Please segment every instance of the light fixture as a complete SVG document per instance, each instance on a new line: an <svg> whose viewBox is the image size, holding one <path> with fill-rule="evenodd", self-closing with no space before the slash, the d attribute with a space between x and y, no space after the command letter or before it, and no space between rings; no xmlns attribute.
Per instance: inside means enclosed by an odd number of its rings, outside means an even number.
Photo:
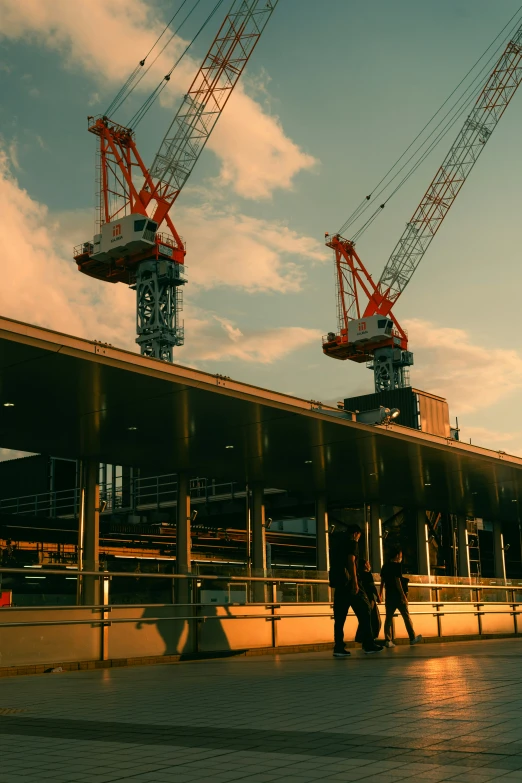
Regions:
<svg viewBox="0 0 522 783"><path fill-rule="evenodd" d="M15 404L11 402L6 402L2 404L4 405L2 406L7 407L14 407Z"/></svg>
<svg viewBox="0 0 522 783"><path fill-rule="evenodd" d="M512 499L512 503L517 503L517 499Z"/></svg>
<svg viewBox="0 0 522 783"><path fill-rule="evenodd" d="M235 447L232 445L227 445L226 444L225 449L232 449Z"/></svg>
<svg viewBox="0 0 522 783"><path fill-rule="evenodd" d="M373 472L368 475L372 476L377 476L377 473L375 472Z"/></svg>
<svg viewBox="0 0 522 783"><path fill-rule="evenodd" d="M128 429L130 431L136 431L137 429L137 427L135 426L129 426Z"/></svg>
<svg viewBox="0 0 522 783"><path fill-rule="evenodd" d="M312 460L306 460L305 459L304 464L312 464Z"/></svg>
<svg viewBox="0 0 522 783"><path fill-rule="evenodd" d="M423 485L428 487L431 486L431 483L428 482Z"/></svg>
<svg viewBox="0 0 522 783"><path fill-rule="evenodd" d="M390 411L389 418L392 420L396 419L400 414L400 410L397 408L392 408Z"/></svg>

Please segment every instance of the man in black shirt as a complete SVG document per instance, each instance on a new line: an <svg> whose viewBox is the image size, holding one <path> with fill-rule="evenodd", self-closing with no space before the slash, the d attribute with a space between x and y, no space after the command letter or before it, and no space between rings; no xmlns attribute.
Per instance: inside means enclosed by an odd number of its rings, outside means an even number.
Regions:
<svg viewBox="0 0 522 783"><path fill-rule="evenodd" d="M402 576L402 551L398 548L390 552L391 556L383 566L381 572L380 599L385 588L385 599L386 617L384 625L385 639L385 646L391 648L395 646L392 637L392 624L394 615L397 610L401 613L412 646L423 640L421 635L416 636L409 611L407 596L407 586L408 580Z"/></svg>
<svg viewBox="0 0 522 783"><path fill-rule="evenodd" d="M369 602L364 592L359 588L357 573L357 565L359 557L358 544L362 531L358 525L352 525L346 526L337 524L330 538L330 586L334 588L334 600L333 604L334 618L334 658L345 658L350 656L344 645L344 626L350 606L359 620L363 649L366 654L381 652L383 648L374 642L371 625L371 611Z"/></svg>

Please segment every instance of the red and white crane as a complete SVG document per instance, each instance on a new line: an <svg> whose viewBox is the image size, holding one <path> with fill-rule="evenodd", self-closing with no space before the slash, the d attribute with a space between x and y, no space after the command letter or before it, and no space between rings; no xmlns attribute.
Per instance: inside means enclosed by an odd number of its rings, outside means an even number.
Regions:
<svg viewBox="0 0 522 783"><path fill-rule="evenodd" d="M134 131L115 122L108 116L89 117L88 130L99 138L97 182L98 186L97 231L92 241L75 247L74 256L80 272L111 283L123 282L137 290L137 340L142 354L172 362L173 348L184 343L184 329L180 314L182 307L181 290L186 281L184 265L186 249L170 215L170 211L192 171L279 0L233 0L228 13L208 51L165 136L150 168L146 166L137 149ZM144 105L145 109L170 79L170 72ZM146 64L142 59L135 73ZM218 0L214 12L224 1ZM133 85L133 75L126 85ZM113 104L121 103L118 95Z"/></svg>
<svg viewBox="0 0 522 783"><path fill-rule="evenodd" d="M413 364L413 355L408 349L408 338L393 312L393 308L410 280L522 80L522 24L514 34L487 79L472 110L394 249L377 283L373 280L355 249L355 242L340 235L326 235L326 245L334 250L336 274L338 331L329 333L323 340L323 353L333 358L361 363L365 361L374 372L375 391L380 392L409 386L407 368Z"/></svg>

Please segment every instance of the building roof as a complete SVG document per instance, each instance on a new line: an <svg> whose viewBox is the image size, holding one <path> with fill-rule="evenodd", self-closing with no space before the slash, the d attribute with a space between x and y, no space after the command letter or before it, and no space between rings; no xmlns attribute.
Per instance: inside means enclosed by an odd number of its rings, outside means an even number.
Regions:
<svg viewBox="0 0 522 783"><path fill-rule="evenodd" d="M325 490L332 501L351 505L371 501L508 520L518 520L518 506L522 499L522 458L395 425L366 425L346 418L335 408L178 365L172 365L100 343L89 341L0 317L0 447L67 457L92 457L108 463L147 467L162 473L179 470L220 479L255 482L308 494Z"/></svg>

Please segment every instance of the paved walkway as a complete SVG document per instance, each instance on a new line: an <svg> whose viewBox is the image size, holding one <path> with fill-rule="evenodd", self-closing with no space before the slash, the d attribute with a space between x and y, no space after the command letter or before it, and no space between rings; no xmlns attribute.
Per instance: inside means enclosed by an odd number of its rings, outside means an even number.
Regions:
<svg viewBox="0 0 522 783"><path fill-rule="evenodd" d="M503 640L398 648L365 658L358 650L349 660L335 660L327 653L224 659L164 666L41 675L0 680L0 783L46 781L194 783L263 782L288 783L374 781L522 781L522 640Z"/></svg>

